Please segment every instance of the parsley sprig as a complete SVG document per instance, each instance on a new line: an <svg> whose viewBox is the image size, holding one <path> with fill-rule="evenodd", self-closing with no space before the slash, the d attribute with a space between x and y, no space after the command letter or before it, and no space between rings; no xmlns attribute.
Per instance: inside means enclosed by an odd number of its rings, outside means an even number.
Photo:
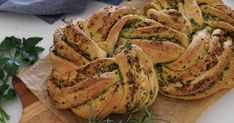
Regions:
<svg viewBox="0 0 234 123"><path fill-rule="evenodd" d="M38 53L42 52L44 49L41 47L35 46L43 39L39 37L33 37L20 39L13 36L10 37L6 37L0 44L0 121L1 123L5 123L10 117L3 109L1 103L2 101L6 100L10 100L14 99L16 95L14 89L10 87L9 86L8 81L10 77L14 76L17 72L18 69L24 65L28 65L33 63L37 61L39 57L38 58Z"/></svg>

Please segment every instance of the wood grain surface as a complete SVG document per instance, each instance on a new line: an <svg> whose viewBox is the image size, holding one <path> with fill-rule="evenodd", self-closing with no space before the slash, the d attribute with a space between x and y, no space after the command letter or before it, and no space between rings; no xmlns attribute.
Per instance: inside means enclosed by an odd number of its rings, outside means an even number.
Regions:
<svg viewBox="0 0 234 123"><path fill-rule="evenodd" d="M48 109L38 100L36 96L33 95L33 94L25 85L19 78L15 77L13 77L12 80L13 86L15 89L21 100L23 107L23 111L22 116L19 122L20 123L49 123L53 122L58 123L62 123L62 121L57 117Z"/></svg>

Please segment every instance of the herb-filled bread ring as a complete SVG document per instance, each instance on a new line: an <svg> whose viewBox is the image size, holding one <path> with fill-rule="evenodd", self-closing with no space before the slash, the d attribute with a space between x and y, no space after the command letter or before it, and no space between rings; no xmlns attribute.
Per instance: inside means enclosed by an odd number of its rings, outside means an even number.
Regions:
<svg viewBox="0 0 234 123"><path fill-rule="evenodd" d="M222 0L179 0L181 1L173 0L172 1L166 0L154 0L146 4L144 8L144 12L145 16L174 29L179 31L187 36L189 44L181 55L176 59L171 61L158 63L155 68L159 81L160 89L160 93L166 96L179 99L186 99L186 100L203 98L213 94L221 89L233 87L234 82L233 61L234 56L233 45L234 21L233 10L225 5Z"/></svg>

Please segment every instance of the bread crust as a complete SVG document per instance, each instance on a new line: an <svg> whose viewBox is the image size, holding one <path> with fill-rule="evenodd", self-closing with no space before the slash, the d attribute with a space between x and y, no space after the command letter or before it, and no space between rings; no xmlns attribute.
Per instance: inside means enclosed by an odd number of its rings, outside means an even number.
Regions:
<svg viewBox="0 0 234 123"><path fill-rule="evenodd" d="M156 98L158 91L164 95L173 98L188 100L199 99L209 96L222 89L234 87L234 69L233 36L234 29L232 11L231 9L226 7L220 0L211 1L197 0L172 1L166 0L156 0L147 4L144 9L146 18L138 11L132 7L126 6L113 6L104 8L97 11L87 20L79 19L74 20L59 28L54 35L54 45L50 51L50 58L53 65L53 73L48 82L48 91L52 102L56 108L63 109L70 109L77 115L85 119L92 115L102 119L112 113L123 114L127 112L134 112L136 109L152 105Z"/></svg>
<svg viewBox="0 0 234 123"><path fill-rule="evenodd" d="M156 66L156 70L159 80L161 94L174 98L187 100L194 99L199 99L213 94L219 90L233 87L233 74L232 59L234 57L232 47L233 49L233 34L234 30L233 23L233 10L225 5L222 0L193 0L175 1L171 2L167 0L163 1L158 0L147 4L144 9L144 14L148 17L172 28L180 31L189 36L191 41L184 51L176 60L172 60L168 63L162 62L164 64L158 64L158 69ZM179 13L184 22L182 23L171 20L173 16L168 13L171 10L176 11L173 13ZM167 21L161 21L165 19ZM187 27L185 30L185 24Z"/></svg>

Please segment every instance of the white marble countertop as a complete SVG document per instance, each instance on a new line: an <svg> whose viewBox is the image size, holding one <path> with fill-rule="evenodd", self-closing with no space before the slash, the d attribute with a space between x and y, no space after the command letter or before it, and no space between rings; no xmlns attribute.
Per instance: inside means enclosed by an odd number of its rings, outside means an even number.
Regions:
<svg viewBox="0 0 234 123"><path fill-rule="evenodd" d="M10 13L2 12L0 12L0 41L2 41L5 37L6 36L11 36L13 35L17 37L29 37L34 36L43 37L43 41L38 44L46 49L40 56L44 56L48 54L48 50L49 48L52 44L52 35L56 28L57 28L64 23L60 20L55 23L51 25L48 24L42 20L37 18L37 17L30 15L22 15ZM230 91L218 101L213 105L203 112L201 116L198 120L197 123L234 123L234 89ZM16 99L9 102L3 102L3 108L9 113L11 117L10 118L9 123L17 123L21 116L22 110L22 106L20 101L18 97ZM83 18L87 18L96 10L105 6L108 6L108 4L103 3L95 1L90 1L87 5L86 10L80 13L73 15L67 15L66 17L70 19L71 18L76 18L78 17ZM230 6L234 8L234 1L232 0L225 0L225 3Z"/></svg>

